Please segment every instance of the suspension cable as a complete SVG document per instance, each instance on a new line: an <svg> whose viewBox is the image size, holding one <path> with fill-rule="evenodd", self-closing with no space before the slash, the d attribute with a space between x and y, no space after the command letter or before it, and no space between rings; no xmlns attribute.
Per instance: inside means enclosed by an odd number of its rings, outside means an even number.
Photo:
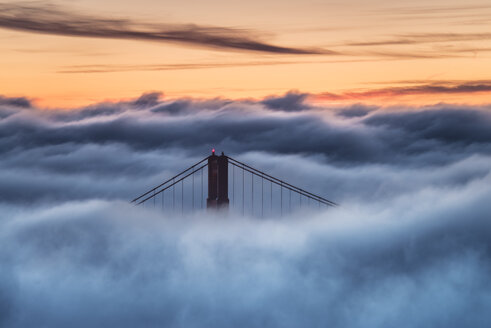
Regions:
<svg viewBox="0 0 491 328"><path fill-rule="evenodd" d="M246 164L228 156L227 157L228 159L249 169L255 171L257 175L261 175L276 181L277 184L282 184L291 188L292 188L293 191L297 190L297 192L302 192L302 193L310 195L312 199L319 199L332 206L338 206L338 204L322 197L318 195L311 193L305 190L298 187L292 185L286 182L272 176L266 173L252 167Z"/></svg>
<svg viewBox="0 0 491 328"><path fill-rule="evenodd" d="M166 184L182 175L208 159L208 156L200 161L183 171L171 178L157 186L143 194L139 196L131 201L132 203L137 201L150 193L155 191Z"/></svg>
<svg viewBox="0 0 491 328"><path fill-rule="evenodd" d="M245 201L245 190L244 183L245 185L244 181L245 183L244 176L244 169L242 169L242 184L243 188L242 193L242 215L244 215Z"/></svg>
<svg viewBox="0 0 491 328"><path fill-rule="evenodd" d="M193 173L192 178L192 208L194 211L194 205L195 207L194 200L194 195L195 197L194 192L195 194L194 185L194 179L195 181L194 176L195 176Z"/></svg>
<svg viewBox="0 0 491 328"><path fill-rule="evenodd" d="M157 195L170 188L173 187L173 209L175 206L175 185L201 169L207 166L208 165L207 163L189 173L185 176L175 181L171 184L162 189L161 189L154 194ZM144 203L147 200L153 197L154 197L154 195L150 195L150 196L144 199L137 203L137 205Z"/></svg>
<svg viewBox="0 0 491 328"><path fill-rule="evenodd" d="M201 209L203 209L203 173L204 169L202 167L200 171L201 173L201 201L200 199L201 203Z"/></svg>
<svg viewBox="0 0 491 328"><path fill-rule="evenodd" d="M251 174L251 213L253 217L254 215L254 176L255 175Z"/></svg>
<svg viewBox="0 0 491 328"><path fill-rule="evenodd" d="M316 195L312 196L309 194L303 192L283 184L285 182L277 182L273 180L266 176L262 176L246 168L232 162L230 162L231 164L236 166L242 169L244 171L242 172L247 171L251 173L262 177L262 178L278 185L282 188L288 189L293 191L309 199L312 199L320 202L325 205L330 206L335 206L330 203L325 201L322 198L318 197L317 199ZM272 198L272 192L271 194L271 200Z"/></svg>

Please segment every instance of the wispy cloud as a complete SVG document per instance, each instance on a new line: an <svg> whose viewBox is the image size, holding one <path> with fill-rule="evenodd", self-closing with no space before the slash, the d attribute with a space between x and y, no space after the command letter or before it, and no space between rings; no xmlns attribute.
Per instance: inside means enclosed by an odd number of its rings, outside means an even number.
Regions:
<svg viewBox="0 0 491 328"><path fill-rule="evenodd" d="M370 59L355 58L351 59L316 60L271 60L255 61L207 62L174 63L158 64L138 64L116 65L105 64L87 65L73 65L61 66L57 71L57 73L69 74L76 73L110 73L119 72L142 71L159 71L182 70L208 69L259 66L292 65L303 64L327 64L346 63L369 62L379 61L381 59Z"/></svg>
<svg viewBox="0 0 491 328"><path fill-rule="evenodd" d="M319 94L318 97L325 100L360 100L374 98L394 97L401 96L431 94L462 94L486 92L491 92L491 83L488 81L481 81L477 82L468 82L459 84L445 83L434 83L399 87L391 87L367 90L359 91L349 91L341 93L333 93L327 92Z"/></svg>
<svg viewBox="0 0 491 328"><path fill-rule="evenodd" d="M180 70L223 68L237 67L258 66L283 65L303 63L298 61L260 61L238 62L220 62L198 63L178 63L172 64L138 65L75 65L62 67L57 73L110 73L117 72L140 71L157 71Z"/></svg>
<svg viewBox="0 0 491 328"><path fill-rule="evenodd" d="M412 6L387 8L371 11L376 14L397 15L420 15L443 14L454 14L456 13L465 14L470 11L478 12L482 12L487 10L491 10L491 5L474 5L468 4L470 5L446 6Z"/></svg>
<svg viewBox="0 0 491 328"><path fill-rule="evenodd" d="M452 85L477 84L482 84L491 85L491 80L487 79L479 80L471 80L473 81L454 79L414 79L410 80L401 80L379 81L372 81L367 84L397 85L408 85L412 84L419 85L425 84L438 85Z"/></svg>
<svg viewBox="0 0 491 328"><path fill-rule="evenodd" d="M401 20L410 21L439 21L452 22L456 24L466 25L474 22L488 23L491 12L491 7L489 4L483 5L475 5L471 4L454 6L450 5L438 6L427 4L425 5L419 5L403 7L386 7L383 9L378 9L369 11L368 14L383 17L386 21L387 19L401 21Z"/></svg>
<svg viewBox="0 0 491 328"><path fill-rule="evenodd" d="M382 40L355 42L349 42L345 45L352 46L374 46L397 45L409 45L429 43L444 42L470 41L481 40L491 40L491 33L421 33L419 34L400 34L388 39Z"/></svg>
<svg viewBox="0 0 491 328"><path fill-rule="evenodd" d="M251 51L275 54L294 54L298 55L327 54L336 54L330 50L315 48L302 48L279 46L263 41L256 35L246 30L226 27L202 26L191 24L158 24L133 21L128 19L117 19L74 13L56 6L45 6L29 3L1 3L0 8L0 28L45 34L78 37L85 37L134 40L161 42L169 42L180 43L195 46L228 50Z"/></svg>

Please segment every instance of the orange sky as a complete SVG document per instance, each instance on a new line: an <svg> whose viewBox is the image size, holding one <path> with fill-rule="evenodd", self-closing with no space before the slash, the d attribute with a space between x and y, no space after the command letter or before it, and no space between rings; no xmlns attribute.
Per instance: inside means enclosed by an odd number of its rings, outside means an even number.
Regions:
<svg viewBox="0 0 491 328"><path fill-rule="evenodd" d="M99 101L134 97L146 91L163 91L167 97L227 97L231 98L258 97L294 90L316 94L318 100L333 102L353 101L390 103L394 102L431 103L441 102L489 103L491 94L491 31L489 27L491 8L489 1L413 1L409 4L405 1L284 1L202 1L110 0L106 1L84 0L68 3L59 1L27 3L0 0L3 9L0 13L0 94L8 96L25 96L36 99L39 105L49 107L75 107ZM87 21L75 28L96 30L89 20L125 19L120 30L156 31L186 27L229 38L241 37L261 44L316 53L312 54L283 53L218 46L211 47L203 41L170 42L166 40L150 40L138 37L132 39L109 36L100 38L85 34L81 36L63 35L66 31L40 31L39 20L45 25L65 19L72 23L81 17ZM30 19L17 24L11 18L20 12L23 18L26 10L32 10L33 5L37 11Z"/></svg>

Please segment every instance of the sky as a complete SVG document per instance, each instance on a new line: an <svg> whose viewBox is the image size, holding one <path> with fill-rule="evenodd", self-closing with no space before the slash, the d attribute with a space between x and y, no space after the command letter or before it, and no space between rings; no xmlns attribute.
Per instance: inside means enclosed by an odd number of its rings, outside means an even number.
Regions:
<svg viewBox="0 0 491 328"><path fill-rule="evenodd" d="M4 1L0 1L0 52L0 87L3 94L12 97L26 96L36 100L39 105L48 108L72 108L102 101L128 99L149 91L164 92L168 98L188 97L203 98L223 97L235 99L252 98L256 99L293 90L314 94L320 102L338 103L354 100L381 103L436 103L440 101L479 104L488 102L491 71L489 22L491 18L491 8L487 0L454 1L362 1L358 0L336 1L257 1L201 1L109 0L104 2L89 0L67 1Z"/></svg>
<svg viewBox="0 0 491 328"><path fill-rule="evenodd" d="M489 327L491 305L491 154L490 5L484 1L259 1L92 1L0 1L0 327L338 327L342 328ZM199 211L178 214L130 204L130 200L209 155L212 148L340 205L314 211L305 208L281 217Z"/></svg>

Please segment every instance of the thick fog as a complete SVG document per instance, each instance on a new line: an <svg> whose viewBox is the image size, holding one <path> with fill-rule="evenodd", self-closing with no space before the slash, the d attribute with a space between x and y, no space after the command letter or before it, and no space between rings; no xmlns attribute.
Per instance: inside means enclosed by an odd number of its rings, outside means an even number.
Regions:
<svg viewBox="0 0 491 328"><path fill-rule="evenodd" d="M98 104L78 109L43 110L28 99L0 97L0 326L11 327L344 327L487 327L491 319L491 153L491 107L439 104L423 107L329 106L316 104L308 94L292 92L282 96L272 96L261 100L195 99L169 99L153 92L131 101ZM223 216L199 211L179 217L128 204L131 199L208 155L213 148L342 205L317 212L301 212L281 218L252 218L233 215Z"/></svg>

